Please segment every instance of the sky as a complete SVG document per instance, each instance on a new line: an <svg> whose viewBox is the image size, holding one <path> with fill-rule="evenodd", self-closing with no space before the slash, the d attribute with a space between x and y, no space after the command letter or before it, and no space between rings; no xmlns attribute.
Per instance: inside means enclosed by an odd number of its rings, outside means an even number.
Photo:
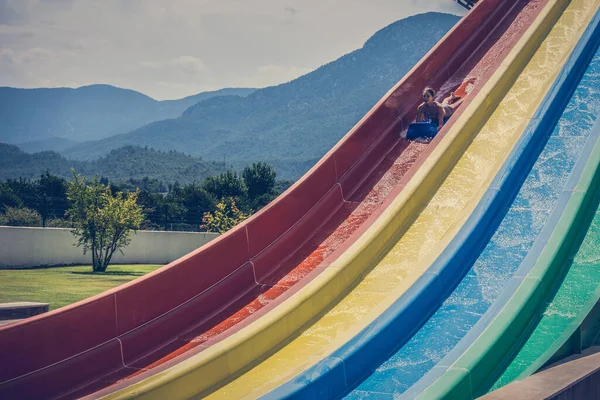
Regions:
<svg viewBox="0 0 600 400"><path fill-rule="evenodd" d="M229 87L264 87L289 81L362 46L375 32L393 22L411 15L431 11L437 11L463 15L465 11L452 0L0 0L0 86L25 87L76 87L100 83L137 90L159 100L179 98L205 91Z"/></svg>

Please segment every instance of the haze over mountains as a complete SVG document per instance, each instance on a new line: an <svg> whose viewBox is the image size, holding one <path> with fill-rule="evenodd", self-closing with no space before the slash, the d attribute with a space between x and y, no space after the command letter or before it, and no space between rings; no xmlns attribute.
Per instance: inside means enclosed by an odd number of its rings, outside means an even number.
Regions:
<svg viewBox="0 0 600 400"><path fill-rule="evenodd" d="M36 108L30 104L49 104L44 91L52 91L61 89L47 89L36 92L42 100L21 99L18 116L5 116L0 99L0 141L20 142L38 140L21 146L29 150L53 148L72 160L93 160L123 146L144 146L163 151L174 150L207 160L225 161L240 168L251 162L266 161L277 169L279 178L296 179L329 150L460 18L455 15L437 13L426 13L401 20L381 30L368 40L363 47L293 81L280 85L257 90L250 93L227 91L200 101L190 100L191 107L184 109L183 103L157 102L139 93L124 90L123 97L106 94L104 98L107 110L103 117L91 98L87 104L80 101L75 108L49 108L38 113L46 119L35 119L43 126L34 129L31 115L27 117L27 109ZM148 104L146 110L155 107L151 113L134 110L130 113L119 113L125 98L130 103ZM131 132L111 135L105 132L114 132L127 124L133 127ZM104 138L74 145L67 140L85 141L100 136ZM111 127L100 130L90 127L101 122ZM152 117L155 122L133 126L140 121ZM26 136L15 131L15 127L28 132ZM108 89L103 86L92 86L97 89ZM51 139L54 135L62 139Z"/></svg>
<svg viewBox="0 0 600 400"><path fill-rule="evenodd" d="M180 116L184 110L201 101L215 96L230 95L246 96L256 89L226 89L202 93L177 100L158 101L136 91L118 88L108 85L92 85L78 88L24 89L0 87L0 141L7 143L23 144L22 149L36 151L52 149L54 145L58 150L80 142L100 139L130 131L152 122Z"/></svg>
<svg viewBox="0 0 600 400"><path fill-rule="evenodd" d="M55 152L49 151L27 154L14 145L0 143L0 181L10 178L38 178L46 169L55 175L68 179L72 177L71 168L75 168L76 172L88 176L98 175L107 178L113 182L125 182L131 179L138 180L148 177L166 183L178 182L184 184L201 181L208 176L214 175L226 171L226 166L221 162L207 162L179 152L163 152L151 149L134 146L127 146L113 150L107 155L92 161L78 161L68 160L63 156Z"/></svg>

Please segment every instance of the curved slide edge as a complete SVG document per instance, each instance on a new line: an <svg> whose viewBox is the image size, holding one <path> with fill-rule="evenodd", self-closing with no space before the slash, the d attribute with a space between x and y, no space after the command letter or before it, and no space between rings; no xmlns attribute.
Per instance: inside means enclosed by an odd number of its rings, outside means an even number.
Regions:
<svg viewBox="0 0 600 400"><path fill-rule="evenodd" d="M560 75L539 107L513 150L472 214L452 241L426 272L408 289L406 293L380 316L362 331L329 357L290 381L263 397L268 399L291 398L314 398L318 396L334 397L351 389L367 374L387 359L394 350L403 345L424 323L431 316L468 270L496 229L523 182L573 93L577 82L581 77L598 44L584 37L563 68Z"/></svg>
<svg viewBox="0 0 600 400"><path fill-rule="evenodd" d="M445 371L442 375L417 398L422 399L436 398L471 399L482 394L500 368L501 362L511 351L514 345L528 328L529 322L550 292L565 262L579 244L582 238L581 228L589 224L590 210L598 201L600 178L600 123L596 123L585 150L590 157L579 157L577 168L584 168L576 184L571 183L571 189L563 191L561 196L566 205L560 218L537 261L528 275L521 278L521 283L513 295L489 326L458 360ZM598 29L598 12L595 18L595 28ZM573 179L579 175L573 174Z"/></svg>
<svg viewBox="0 0 600 400"><path fill-rule="evenodd" d="M329 152L302 178L276 200L247 221L209 244L157 271L133 282L70 306L0 329L0 340L7 345L0 348L0 359L12 361L0 367L0 381L4 383L22 378L27 379L35 378L35 382L69 387L86 375L98 376L111 365L122 365L123 355L118 337L155 321L166 313L188 303L199 294L232 277L254 280L252 258L264 251L274 251L272 245L309 213L313 216L301 222L306 225L317 223L323 212L314 214L315 203L321 204L321 210L331 211L333 199L339 201L368 175L373 158L381 148L381 131L391 138L395 130L409 122L398 118L398 111L410 106L420 95L421 88L440 71L444 74L450 60L468 36L478 29L479 25L502 0L487 0L452 29L437 46L376 104L370 112ZM232 287L219 301L231 301L226 297L237 291ZM64 362L53 375L48 367ZM390 105L393 96L399 97L401 101ZM154 296L153 293L168 293L168 296ZM287 236L286 244L296 240Z"/></svg>
<svg viewBox="0 0 600 400"><path fill-rule="evenodd" d="M484 87L479 101L468 106L463 115L455 124L401 193L383 213L381 218L345 253L328 270L323 272L303 289L264 317L221 342L163 372L108 396L108 398L125 398L142 395L151 398L163 398L167 396L185 397L210 392L214 387L242 370L255 359L264 355L300 327L304 326L322 310L345 293L348 288L397 238L443 180L454 161L480 127L485 118L495 107L516 78L521 67L529 59L523 54L532 53L537 47L535 43L543 38L543 32L534 29L528 40L521 41L521 47L514 53L513 62L501 66L492 83Z"/></svg>

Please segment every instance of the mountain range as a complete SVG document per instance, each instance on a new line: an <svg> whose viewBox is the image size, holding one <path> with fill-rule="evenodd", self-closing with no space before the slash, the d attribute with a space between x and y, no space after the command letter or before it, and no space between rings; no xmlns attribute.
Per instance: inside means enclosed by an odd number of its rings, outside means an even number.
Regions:
<svg viewBox="0 0 600 400"><path fill-rule="evenodd" d="M0 180L23 178L37 179L46 170L55 175L68 179L72 176L71 167L78 173L87 176L93 176L97 174L108 179L113 182L123 182L131 180L141 180L147 177L166 183L178 182L184 184L195 182L200 182L206 177L223 172L227 169L224 163L215 161L204 161L185 154L173 151L165 152L134 146L127 146L113 150L101 158L91 161L72 161L53 151L46 151L30 154L24 152L14 145L0 143L0 160L2 160L0 171Z"/></svg>
<svg viewBox="0 0 600 400"><path fill-rule="evenodd" d="M179 116L173 116L135 127L130 132L113 135L84 126L76 128L70 133L55 134L59 130L49 125L42 135L27 137L36 142L19 145L28 150L54 149L70 160L95 160L125 146L140 146L163 151L176 151L209 161L224 161L238 169L252 162L264 161L276 167L280 179L296 179L306 171L346 133L387 91L411 69L460 18L454 15L438 13L424 13L398 21L377 32L362 47L295 80L276 86L256 90L248 89L241 93L227 90L209 98L201 99L181 112ZM61 118L44 117L61 127L73 125L65 115L77 116L79 121L92 114L87 120L92 125L101 113L90 103L67 111L61 109ZM14 118L19 121L0 128L0 141L10 133L13 142L27 135L15 134L11 126L28 126L25 118ZM116 104L111 111L133 126L142 118L135 112L118 114ZM172 103L156 102L154 117L168 109L174 114ZM139 98L140 102L152 103L152 99L136 92L126 91L124 98ZM106 124L113 123L112 133L116 132L115 118L107 118ZM21 102L23 109L32 108L31 103ZM0 115L0 126L6 125L6 119ZM93 136L105 136L98 140L87 140ZM122 104L123 99L115 99L115 103ZM85 143L73 144L72 140ZM107 99L103 104L111 105Z"/></svg>
<svg viewBox="0 0 600 400"><path fill-rule="evenodd" d="M133 130L152 122L180 116L187 108L201 101L216 96L229 95L246 96L256 89L226 89L202 93L177 100L157 101L141 93L108 85L93 85L77 88L54 88L22 89L6 87L0 87L0 142L18 144L27 151L51 150L61 150L77 143L104 138Z"/></svg>

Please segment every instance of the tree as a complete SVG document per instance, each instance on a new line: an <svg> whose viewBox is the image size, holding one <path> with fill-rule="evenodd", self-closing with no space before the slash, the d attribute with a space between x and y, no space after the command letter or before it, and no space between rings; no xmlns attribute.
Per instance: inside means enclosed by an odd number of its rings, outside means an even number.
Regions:
<svg viewBox="0 0 600 400"><path fill-rule="evenodd" d="M66 198L67 182L62 178L52 175L47 170L40 178L37 184L39 188L39 193L40 201L38 210L42 218L42 226L46 227L46 221L50 218L62 218L67 210L68 208L68 203Z"/></svg>
<svg viewBox="0 0 600 400"><path fill-rule="evenodd" d="M223 198L216 206L216 210L211 213L205 213L203 219L205 229L210 232L215 232L224 233L248 217L248 216L238 209L233 198Z"/></svg>
<svg viewBox="0 0 600 400"><path fill-rule="evenodd" d="M199 185L195 184L190 184L180 188L176 194L181 200L183 205L186 209L185 219L188 224L192 224L199 228L201 224L204 213L214 210L216 206L216 199Z"/></svg>
<svg viewBox="0 0 600 400"><path fill-rule="evenodd" d="M4 211L8 207L15 207L17 208L22 207L23 203L17 194L14 193L13 189L6 184L0 184L0 211Z"/></svg>
<svg viewBox="0 0 600 400"><path fill-rule="evenodd" d="M185 216L188 211L183 202L182 198L174 193L167 194L159 193L151 193L146 190L140 190L137 202L147 215L148 219L145 223L145 229L162 229L169 230L173 223L179 224L184 221Z"/></svg>
<svg viewBox="0 0 600 400"><path fill-rule="evenodd" d="M72 232L78 238L77 247L83 247L84 254L91 250L93 271L102 273L106 270L115 251L120 251L130 243L131 237L131 230L138 230L144 219L144 214L137 202L139 191L127 193L119 192L113 195L110 187L103 184L95 177L89 184L85 178L73 172L73 181L69 183L67 193L70 204L68 215L74 226Z"/></svg>
<svg viewBox="0 0 600 400"><path fill-rule="evenodd" d="M254 163L250 166L245 167L242 174L245 185L246 185L249 199L252 201L266 194L272 195L275 187L276 171L271 166L262 162Z"/></svg>
<svg viewBox="0 0 600 400"><path fill-rule="evenodd" d="M21 201L22 206L33 209L37 209L40 203L39 200L39 186L36 182L21 178L17 180L15 179L9 179L5 182L4 186L9 189L13 193L18 196Z"/></svg>
<svg viewBox="0 0 600 400"><path fill-rule="evenodd" d="M42 219L42 226L46 226L46 221L50 218L62 218L68 207L68 202L66 198L66 190L67 182L62 178L52 175L47 171L37 180L22 179L16 180L7 180L0 189L0 201L6 206L23 206L37 211L40 215ZM12 196L16 196L19 200L18 204L15 204L15 198Z"/></svg>
<svg viewBox="0 0 600 400"><path fill-rule="evenodd" d="M227 171L219 175L207 177L204 181L202 187L208 192L212 194L215 198L220 199L227 197L246 197L247 191L244 182L235 171Z"/></svg>
<svg viewBox="0 0 600 400"><path fill-rule="evenodd" d="M173 194L169 194L165 195L161 194L157 194L153 196L155 206L153 211L157 217L159 222L162 222L163 229L168 230L170 224L182 222L184 216L187 210L182 203L181 199Z"/></svg>

